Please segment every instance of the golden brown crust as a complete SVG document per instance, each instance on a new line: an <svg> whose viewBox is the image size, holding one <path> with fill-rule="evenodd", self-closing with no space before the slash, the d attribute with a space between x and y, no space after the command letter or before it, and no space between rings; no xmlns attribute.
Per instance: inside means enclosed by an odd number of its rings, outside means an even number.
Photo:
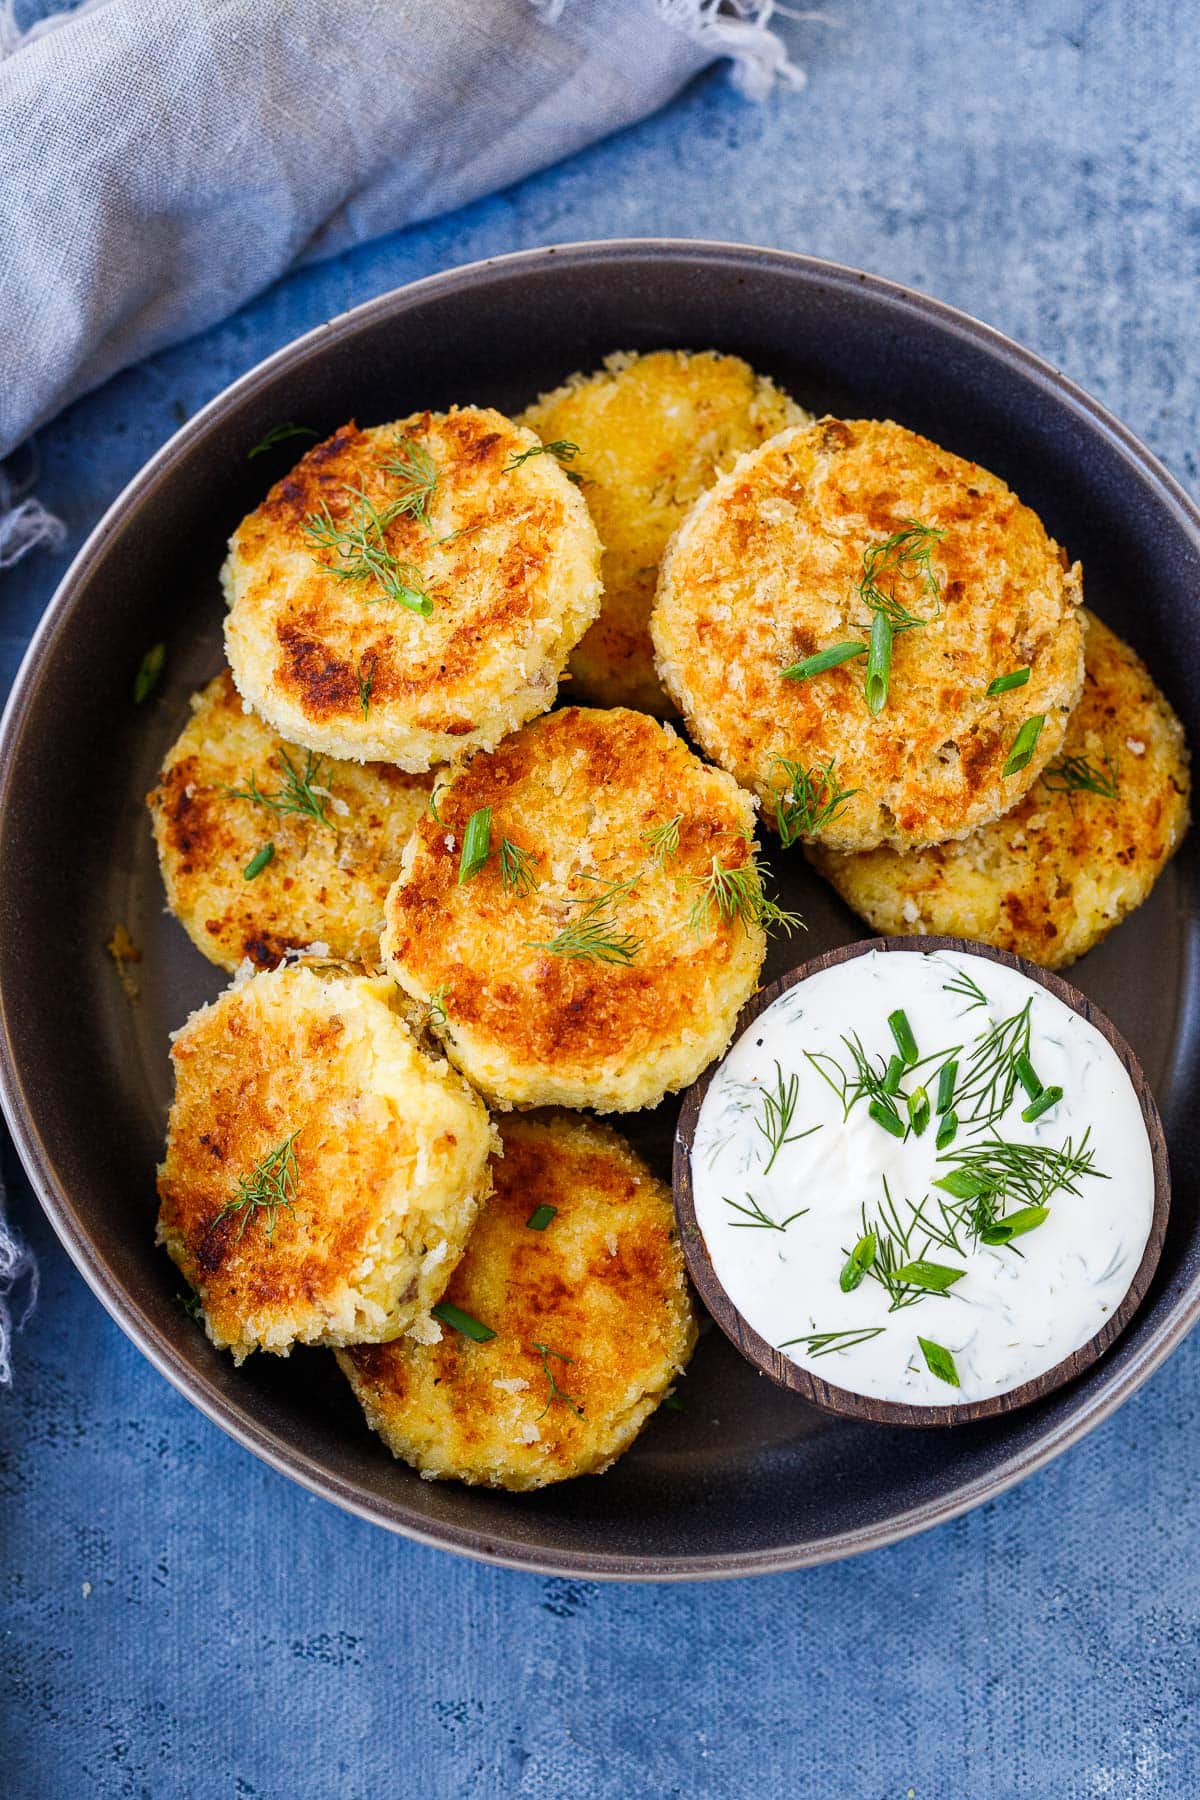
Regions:
<svg viewBox="0 0 1200 1800"><path fill-rule="evenodd" d="M963 936L1008 950L1048 967L1063 967L1083 954L1144 899L1188 828L1189 761L1180 723L1136 654L1099 620L1089 615L1084 691L1068 726L1061 757L1084 758L1103 780L1116 772L1116 797L1051 789L1043 777L1013 811L963 840L903 855L888 848L846 857L813 848L812 862L873 928L891 934L942 934Z"/></svg>
<svg viewBox="0 0 1200 1800"><path fill-rule="evenodd" d="M176 1080L165 1159L159 1173L159 1238L200 1297L210 1337L240 1360L255 1347L286 1354L292 1344L374 1341L394 1336L439 1297L489 1185L487 1162L494 1138L482 1104L445 1062L422 1055L393 1003L387 978L317 975L305 967L290 967L255 976L195 1013L176 1036L172 1051ZM295 1163L290 1206L237 1205L240 1186L290 1139Z"/></svg>
<svg viewBox="0 0 1200 1800"><path fill-rule="evenodd" d="M338 757L394 762L417 772L497 739L550 704L568 654L599 608L599 543L584 502L550 455L536 455L511 466L537 439L490 408L457 408L444 415L420 413L390 425L360 431L352 422L310 451L234 532L224 576L231 607L225 631L229 658L239 689L260 713L291 739ZM381 514L404 490L388 466L406 441L431 457L438 478L424 518L407 512L386 524L385 547L398 564L418 571L407 585L425 585L434 605L427 617L388 597L375 579L339 579L337 553L313 544L305 525L325 507L340 524L352 519L363 494ZM368 678L372 687L365 710L361 693Z"/></svg>
<svg viewBox="0 0 1200 1800"><path fill-rule="evenodd" d="M569 466L585 480L584 493L604 546L601 568L605 592L601 612L572 654L570 668L574 681L572 696L606 706L625 705L666 717L677 709L658 681L649 627L659 563L668 540L698 496L741 455L788 425L804 423L809 417L766 377L758 376L740 357L665 350L642 355L615 352L596 373L576 375L555 391L541 396L520 418L547 443L563 440L579 445L581 454Z"/></svg>
<svg viewBox="0 0 1200 1800"><path fill-rule="evenodd" d="M697 1334L668 1190L614 1131L586 1118L549 1112L503 1120L503 1157L494 1163L495 1184L444 1298L497 1333L482 1345L445 1326L439 1342L419 1343L411 1336L383 1346L348 1350L338 1356L371 1424L394 1452L428 1475L520 1490L603 1470L625 1449L688 1362ZM557 1210L544 1230L531 1230L527 1221L541 1204ZM553 1398L546 1366L562 1394Z"/></svg>
<svg viewBox="0 0 1200 1800"><path fill-rule="evenodd" d="M1025 792L1058 749L1082 680L1082 630L1076 613L1081 581L1036 518L997 477L891 422L830 420L784 433L741 461L697 503L667 549L652 624L661 674L703 749L771 803L782 757L811 768L833 758L839 785L859 791L818 836L831 849L865 849L886 841L906 848L959 836L999 815ZM781 670L839 641L865 638L870 615L857 592L865 553L914 521L945 533L931 548L932 567L941 589L941 615L895 638L888 702L876 719L865 706L862 659L844 664L804 681L782 680ZM1046 718L1028 767L1007 778L1002 772L1020 725L1035 713ZM897 596L912 611L932 616L934 604L917 580L904 578ZM1033 671L1027 686L991 698L986 689L995 678L1027 664Z"/></svg>
<svg viewBox="0 0 1200 1800"><path fill-rule="evenodd" d="M387 764L364 765L320 759L311 772L328 824L301 813L281 813L244 797L253 779L269 798L280 795L284 775L281 752L302 775L309 765L305 751L283 740L245 707L227 670L194 696L192 717L165 759L157 785L147 796L169 905L205 957L232 972L246 959L259 968L271 967L290 951L321 943L330 958L375 964L386 895L399 869L403 846L428 801L432 776L408 774ZM275 846L271 861L251 880L243 873L267 843Z"/></svg>
<svg viewBox="0 0 1200 1800"><path fill-rule="evenodd" d="M740 868L752 859L750 802L726 774L702 764L670 728L632 711L566 708L537 721L448 776L406 849L403 871L388 899L383 951L397 982L419 1000L438 994L445 1017L436 1021L449 1055L483 1093L503 1104L588 1106L599 1111L645 1107L694 1078L726 1044L740 1007L754 987L765 949L761 928L712 918L698 935L689 923L698 883L718 856L725 867ZM607 911L618 929L641 945L627 965L569 958L541 948L583 915L586 903L611 886L636 878L636 886ZM472 813L490 806L493 854L483 871L462 886L458 879L463 836ZM537 859L538 889L526 895L504 890L498 850L504 837ZM658 858L645 835L674 818L679 819L677 852Z"/></svg>

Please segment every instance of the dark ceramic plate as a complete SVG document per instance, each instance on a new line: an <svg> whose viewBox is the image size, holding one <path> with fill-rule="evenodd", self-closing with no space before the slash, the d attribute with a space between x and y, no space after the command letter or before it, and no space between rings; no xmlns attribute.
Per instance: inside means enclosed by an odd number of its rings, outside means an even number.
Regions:
<svg viewBox="0 0 1200 1800"><path fill-rule="evenodd" d="M1108 1415L1169 1354L1200 1311L1196 1133L1186 1128L1200 1064L1196 861L1188 845L1146 907L1073 971L1073 980L1120 1025L1142 1062L1165 1116L1177 1198L1159 1269L1141 1310L1117 1344L1081 1379L1018 1416L924 1434L840 1423L759 1377L715 1330L703 1340L684 1387L686 1411L661 1414L611 1474L519 1497L419 1481L368 1433L330 1356L256 1357L238 1373L178 1308L175 1270L153 1244L154 1174L170 1095L167 1034L223 984L165 912L142 799L197 687L222 661L218 569L230 530L288 465L294 444L247 463L246 452L278 421L302 421L326 434L350 416L372 423L460 400L512 409L615 348L716 347L742 354L817 411L894 417L1004 475L1085 566L1089 604L1140 649L1200 744L1200 515L1157 462L1099 407L1026 352L953 310L851 270L758 249L637 241L532 252L448 273L371 302L280 352L207 407L156 456L105 517L68 573L19 674L0 738L0 1084L16 1143L52 1223L94 1291L153 1363L209 1416L268 1462L349 1509L425 1541L523 1567L621 1577L695 1577L789 1568L879 1545L967 1509L1032 1471ZM811 924L800 950L776 946L766 974L863 933L797 855L776 857L785 897ZM127 1001L104 946L120 920L143 950L137 1004ZM675 1106L625 1122L668 1180ZM135 710L130 688L143 651L160 638L168 644L167 676L153 701Z"/></svg>

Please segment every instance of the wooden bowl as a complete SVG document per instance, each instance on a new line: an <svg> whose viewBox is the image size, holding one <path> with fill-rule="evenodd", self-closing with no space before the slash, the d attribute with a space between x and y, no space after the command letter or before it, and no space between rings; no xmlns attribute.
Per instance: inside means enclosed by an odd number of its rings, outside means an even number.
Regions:
<svg viewBox="0 0 1200 1800"><path fill-rule="evenodd" d="M951 1426L1008 1413L1037 1400L1080 1375L1116 1339L1141 1303L1157 1266L1166 1231L1170 1202L1170 1178L1166 1143L1158 1107L1136 1056L1110 1019L1061 977L1010 953L952 936L870 938L819 955L760 990L744 1007L737 1024L734 1043L768 1006L805 979L872 951L961 952L1004 964L1039 984L1097 1029L1115 1051L1134 1087L1150 1143L1154 1181L1154 1213L1142 1258L1125 1297L1094 1337L1046 1372L1004 1393L981 1400L946 1406L921 1406L862 1395L824 1381L763 1339L738 1311L715 1272L696 1217L691 1170L691 1152L702 1105L719 1061L689 1090L679 1117L673 1156L673 1189L682 1243L689 1271L704 1305L733 1344L760 1372L818 1407L857 1421L895 1426Z"/></svg>

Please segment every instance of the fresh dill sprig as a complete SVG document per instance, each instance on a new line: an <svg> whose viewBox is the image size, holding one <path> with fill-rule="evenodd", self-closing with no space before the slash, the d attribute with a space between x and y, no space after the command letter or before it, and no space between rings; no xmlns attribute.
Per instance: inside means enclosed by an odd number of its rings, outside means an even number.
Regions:
<svg viewBox="0 0 1200 1800"><path fill-rule="evenodd" d="M760 1095L762 1115L756 1122L756 1128L765 1140L770 1152L762 1173L769 1174L781 1148L786 1144L806 1137L821 1128L818 1124L802 1132L790 1133L799 1094L799 1077L793 1072L785 1082L781 1064L775 1061L776 1081L774 1090L763 1089Z"/></svg>
<svg viewBox="0 0 1200 1800"><path fill-rule="evenodd" d="M782 1232L796 1219L808 1212L808 1208L800 1209L781 1221L774 1220L765 1211L758 1200L746 1191L745 1204L722 1195L723 1203L733 1211L744 1216L729 1221L730 1227L736 1229L762 1228Z"/></svg>
<svg viewBox="0 0 1200 1800"><path fill-rule="evenodd" d="M505 836L501 841L499 852L499 864L503 891L526 897L538 888L539 880L536 870L538 857Z"/></svg>
<svg viewBox="0 0 1200 1800"><path fill-rule="evenodd" d="M773 762L783 773L785 785L776 793L775 808L776 827L784 848L790 847L799 839L810 838L835 819L858 790L841 788L834 774L835 758L831 756L824 764L818 764L806 770L802 765L779 756Z"/></svg>
<svg viewBox="0 0 1200 1800"><path fill-rule="evenodd" d="M272 1241L276 1218L280 1210L292 1210L298 1187L299 1169L294 1147L299 1128L262 1158L249 1175L238 1177L235 1194L217 1213L214 1225L226 1217L239 1216L236 1238L240 1243L250 1221L261 1210L266 1214L266 1235L268 1242Z"/></svg>
<svg viewBox="0 0 1200 1800"><path fill-rule="evenodd" d="M677 814L659 825L648 830L641 835L641 841L652 851L654 864L661 868L668 859L673 859L678 855L680 842L680 827L682 815Z"/></svg>
<svg viewBox="0 0 1200 1800"><path fill-rule="evenodd" d="M696 878L699 892L689 914L689 927L699 937L708 929L714 907L721 924L730 925L739 920L747 930L756 925L766 930L783 929L789 936L795 928L807 929L799 914L787 912L766 896L763 886L761 869L753 859L737 868L726 867L714 854L708 876Z"/></svg>
<svg viewBox="0 0 1200 1800"><path fill-rule="evenodd" d="M880 1335L885 1331L886 1327L873 1327L808 1333L784 1342L777 1347L781 1349L799 1344L807 1346L812 1358L851 1349Z"/></svg>
<svg viewBox="0 0 1200 1800"><path fill-rule="evenodd" d="M402 437L395 440L395 456L381 465L385 472L396 477L400 485L400 494L388 509L388 523L393 517L410 516L429 526L429 508L437 488L438 474L435 462L423 446L411 439Z"/></svg>
<svg viewBox="0 0 1200 1800"><path fill-rule="evenodd" d="M865 1100L878 1123L885 1123L879 1114L889 1114L895 1125L884 1126L900 1138L908 1135L897 1105L901 1079L933 1064L941 1066L957 1055L963 1046L956 1045L930 1053L907 1064L899 1054L886 1060L881 1056L872 1059L867 1053L857 1032L840 1036L849 1056L850 1068L846 1069L832 1052L804 1052L805 1057L839 1099L846 1120L855 1105Z"/></svg>
<svg viewBox="0 0 1200 1800"><path fill-rule="evenodd" d="M632 962L641 948L641 940L630 934L620 932L613 920L594 917L585 917L566 925L549 941L526 941L528 947L543 949L551 954L574 960L585 960L626 966Z"/></svg>
<svg viewBox="0 0 1200 1800"><path fill-rule="evenodd" d="M1066 793L1069 797L1078 792L1089 792L1105 799L1116 800L1118 793L1119 763L1114 763L1106 748L1102 766L1093 765L1085 756L1068 756L1048 765L1042 772L1041 781L1048 791Z"/></svg>
<svg viewBox="0 0 1200 1800"><path fill-rule="evenodd" d="M873 614L886 617L895 635L925 625L942 613L940 588L931 560L934 547L945 535L944 529L926 525L914 519L907 519L903 528L864 552L862 561L863 573L857 588L858 595ZM919 581L924 596L933 600L935 610L928 618L912 612L897 598L896 587L900 580Z"/></svg>
<svg viewBox="0 0 1200 1800"><path fill-rule="evenodd" d="M929 1260L929 1252L935 1245L959 1248L953 1236L932 1226L922 1203L904 1202L910 1217L903 1219L885 1175L882 1179L884 1194L876 1219L869 1219L864 1205L861 1211L862 1238L875 1237L875 1254L863 1273L883 1286L889 1297L889 1312L900 1310L932 1296L943 1296L967 1272Z"/></svg>
<svg viewBox="0 0 1200 1800"><path fill-rule="evenodd" d="M550 1358L554 1358L566 1367L572 1366L573 1359L552 1349L546 1344L534 1342L530 1346L540 1354L543 1369L548 1385L548 1394L546 1404L537 1418L537 1422L544 1418L556 1400L562 1401L579 1419L584 1417L583 1407L559 1386L549 1365Z"/></svg>
<svg viewBox="0 0 1200 1800"><path fill-rule="evenodd" d="M379 661L377 653L367 651L360 660L357 673L357 680L359 700L364 720L369 717L370 705Z"/></svg>
<svg viewBox="0 0 1200 1800"><path fill-rule="evenodd" d="M281 442L299 437L318 438L319 434L315 429L291 423L283 423L272 426L247 454L247 460L253 460L258 456L268 452Z"/></svg>
<svg viewBox="0 0 1200 1800"><path fill-rule="evenodd" d="M501 472L507 474L519 468L530 459L546 454L552 455L559 463L571 463L580 453L580 446L568 440L556 440L551 442L536 444L515 455Z"/></svg>
<svg viewBox="0 0 1200 1800"><path fill-rule="evenodd" d="M960 1120L978 1129L985 1129L995 1124L1009 1108L1020 1081L1020 1064L1028 1057L1030 1048L1032 995L1020 1011L996 1023L978 1037L961 1070L955 1094L955 1109Z"/></svg>
<svg viewBox="0 0 1200 1800"><path fill-rule="evenodd" d="M405 509L403 499L380 511L362 489L350 489L354 504L346 515L335 519L325 501L304 521L303 532L313 550L330 552L337 560L331 571L339 581L374 582L386 599L427 617L433 611L433 601L423 574L413 565L397 558L386 546L386 527Z"/></svg>
<svg viewBox="0 0 1200 1800"><path fill-rule="evenodd" d="M427 1024L433 1028L443 1027L447 1024L446 1002L448 991L448 984L443 983L431 993L425 1005Z"/></svg>
<svg viewBox="0 0 1200 1800"><path fill-rule="evenodd" d="M990 1138L983 1143L947 1149L940 1160L950 1166L947 1174L935 1180L934 1185L958 1200L975 1201L986 1195L996 1203L996 1214L982 1221L988 1226L1004 1215L999 1212L1000 1203L1018 1200L1022 1206L1043 1207L1058 1193L1079 1196L1079 1183L1086 1175L1099 1179L1109 1178L1095 1166L1095 1153L1090 1144L1090 1127L1077 1146L1069 1136L1060 1147Z"/></svg>
<svg viewBox="0 0 1200 1800"><path fill-rule="evenodd" d="M987 996L966 970L961 969L956 971L951 981L943 985L942 991L960 996L969 1002L964 1012L969 1012L978 1007L986 1008L989 1004Z"/></svg>
<svg viewBox="0 0 1200 1800"><path fill-rule="evenodd" d="M328 789L318 784L326 759L308 750L303 773L299 771L285 748L281 747L271 757L281 776L281 786L271 793L258 785L256 771L252 772L246 789L228 789L229 797L246 800L278 814L302 814L331 829L336 829L326 815L326 807L331 796Z"/></svg>

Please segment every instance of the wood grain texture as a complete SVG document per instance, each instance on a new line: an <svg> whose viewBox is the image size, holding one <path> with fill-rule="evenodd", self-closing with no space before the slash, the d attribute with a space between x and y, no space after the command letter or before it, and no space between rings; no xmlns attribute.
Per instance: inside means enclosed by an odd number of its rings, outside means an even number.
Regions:
<svg viewBox="0 0 1200 1800"><path fill-rule="evenodd" d="M836 948L804 963L759 991L741 1013L733 1042L776 1000L806 979L868 953L956 951L1004 964L1041 986L1093 1026L1112 1047L1134 1086L1150 1143L1154 1181L1154 1207L1150 1231L1138 1269L1120 1305L1092 1339L1044 1373L998 1396L949 1406L920 1406L862 1395L825 1381L761 1338L734 1305L716 1273L696 1217L691 1171L691 1152L701 1108L719 1063L713 1066L688 1093L679 1118L673 1160L673 1186L681 1239L690 1273L705 1306L738 1351L772 1380L818 1407L861 1422L918 1427L955 1426L1008 1413L1036 1401L1082 1374L1116 1339L1137 1310L1155 1272L1166 1233L1170 1203L1170 1177L1166 1142L1158 1107L1137 1057L1110 1019L1067 981L1014 955L960 938L932 936L875 938Z"/></svg>

